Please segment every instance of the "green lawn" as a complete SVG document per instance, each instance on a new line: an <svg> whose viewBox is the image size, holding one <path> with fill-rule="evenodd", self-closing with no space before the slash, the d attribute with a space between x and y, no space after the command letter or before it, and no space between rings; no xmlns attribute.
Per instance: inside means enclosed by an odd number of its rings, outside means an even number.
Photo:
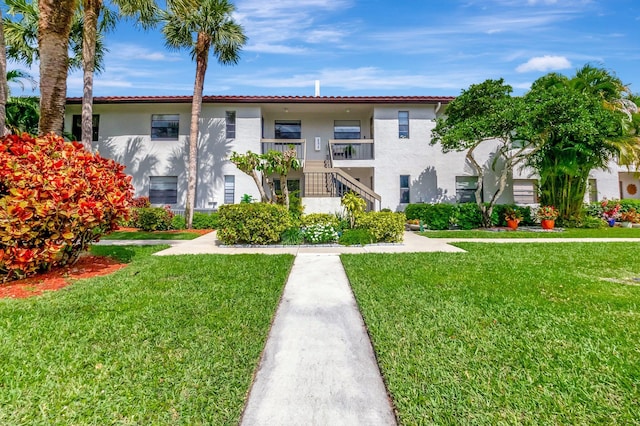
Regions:
<svg viewBox="0 0 640 426"><path fill-rule="evenodd" d="M200 236L199 234L191 232L169 232L157 231L153 232L137 231L115 231L110 234L106 235L101 238L103 240L191 240Z"/></svg>
<svg viewBox="0 0 640 426"><path fill-rule="evenodd" d="M640 243L500 244L459 243L469 253L448 253L343 255L342 259L370 333L381 368L403 424L640 424L640 285L634 278L640 277Z"/></svg>
<svg viewBox="0 0 640 426"><path fill-rule="evenodd" d="M237 425L279 298L293 260L291 256L243 255L231 256L202 255L159 257L149 255L161 247L118 247L96 246L93 251L102 254L111 254L131 262L129 266L109 276L78 281L71 287L35 298L18 300L0 300L0 424L121 425L181 424L188 425Z"/></svg>
<svg viewBox="0 0 640 426"><path fill-rule="evenodd" d="M640 238L640 228L627 228L616 227L612 228L592 229L566 229L561 232L552 231L540 232L535 232L522 230L512 231L467 230L426 231L420 234L430 238Z"/></svg>

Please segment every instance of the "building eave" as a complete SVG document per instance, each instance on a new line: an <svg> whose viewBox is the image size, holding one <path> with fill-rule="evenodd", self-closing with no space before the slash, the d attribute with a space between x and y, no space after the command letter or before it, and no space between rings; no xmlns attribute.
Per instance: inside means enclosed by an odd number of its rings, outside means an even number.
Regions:
<svg viewBox="0 0 640 426"><path fill-rule="evenodd" d="M443 96L326 96L317 97L313 96L203 96L203 103L218 103L222 104L245 103L254 104L267 103L276 104L280 103L321 104L439 104L449 104L455 97ZM192 96L110 96L106 97L94 97L93 104L130 104L153 103L192 103ZM82 97L70 97L66 99L68 105L78 105L82 103Z"/></svg>

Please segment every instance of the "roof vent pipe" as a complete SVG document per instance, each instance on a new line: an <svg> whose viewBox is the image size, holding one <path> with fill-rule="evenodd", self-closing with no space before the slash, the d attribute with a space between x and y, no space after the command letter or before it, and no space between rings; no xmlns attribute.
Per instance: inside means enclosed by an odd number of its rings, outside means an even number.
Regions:
<svg viewBox="0 0 640 426"><path fill-rule="evenodd" d="M315 97L319 97L320 95L320 80L315 80Z"/></svg>
<svg viewBox="0 0 640 426"><path fill-rule="evenodd" d="M440 102L438 102L436 107L434 111L436 115L438 113L442 105L442 103Z"/></svg>

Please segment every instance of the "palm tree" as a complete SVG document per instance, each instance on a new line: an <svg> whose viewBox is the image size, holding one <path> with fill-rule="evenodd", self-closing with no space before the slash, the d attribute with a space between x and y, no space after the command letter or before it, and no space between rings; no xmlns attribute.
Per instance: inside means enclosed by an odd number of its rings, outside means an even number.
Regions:
<svg viewBox="0 0 640 426"><path fill-rule="evenodd" d="M174 0L168 2L168 9L163 18L164 22L163 33L168 47L174 49L186 48L191 50L192 57L196 62L196 70L192 103L189 143L189 153L186 219L187 228L191 228L195 203L195 195L197 160L198 127L201 110L204 81L211 47L220 64L227 65L236 64L239 60L239 53L246 40L242 27L233 20L231 15L235 9L233 5L226 0Z"/></svg>
<svg viewBox="0 0 640 426"><path fill-rule="evenodd" d="M7 85L6 117L5 124L5 132L17 134L24 132L34 134L38 132L39 108L39 98L32 96L24 96L16 97L12 95ZM30 83L32 92L37 88L37 83L28 73L18 70L11 70L6 73L6 82L11 83L18 84L24 92L25 86L24 81Z"/></svg>
<svg viewBox="0 0 640 426"><path fill-rule="evenodd" d="M40 18L40 11L38 1L18 0L6 0L9 15L19 17L14 20L8 18L5 22L5 27L7 46L7 53L9 57L28 66L32 66L40 57L40 51L38 43L38 29ZM86 25L86 18L82 9L78 8L73 13L69 38L69 50L72 54L68 61L68 69L87 68L83 56L89 57L91 73L102 70L103 57L106 50L103 40L102 34L113 27L115 22L115 14L107 8L101 8L96 16L96 30L93 34L93 50L91 54L83 55L83 46L88 39L84 35L86 27L88 33L93 25ZM98 23L98 14L103 15Z"/></svg>
<svg viewBox="0 0 640 426"><path fill-rule="evenodd" d="M8 94L8 89L6 77L6 49L4 37L4 30L2 12L0 8L0 137L4 136L5 132L6 114L6 105Z"/></svg>
<svg viewBox="0 0 640 426"><path fill-rule="evenodd" d="M100 41L99 34L112 28L115 24L115 15L107 8L102 0L82 0L83 16L82 50L83 74L83 94L81 126L82 130L81 140L86 149L90 150L92 141L93 93L93 79L96 68L96 53ZM121 16L134 16L143 27L151 26L156 20L158 10L155 0L112 0L113 4L118 7ZM104 19L99 22L101 11Z"/></svg>
<svg viewBox="0 0 640 426"><path fill-rule="evenodd" d="M52 132L62 135L63 123L66 95L68 68L68 54L69 38L73 16L79 0L39 0L38 7L40 14L38 25L38 44L40 60L40 107L39 134L46 134Z"/></svg>

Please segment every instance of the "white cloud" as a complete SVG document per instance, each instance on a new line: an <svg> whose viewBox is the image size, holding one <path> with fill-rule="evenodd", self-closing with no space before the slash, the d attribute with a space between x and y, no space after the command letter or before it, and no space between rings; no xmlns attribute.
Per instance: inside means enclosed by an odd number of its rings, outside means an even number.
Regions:
<svg viewBox="0 0 640 426"><path fill-rule="evenodd" d="M248 43L244 50L248 51L268 53L295 54L307 53L305 47L290 47L304 44L335 43L341 42L348 33L335 28L352 28L351 24L332 21L331 26L318 23L322 19L336 11L340 12L351 6L352 0L271 0L267 2L263 0L246 0L238 2L234 17L244 26L248 39Z"/></svg>
<svg viewBox="0 0 640 426"><path fill-rule="evenodd" d="M519 65L515 70L520 73L535 71L539 71L543 72L557 70L567 69L572 67L570 62L565 56L556 56L547 55L540 57L536 57L529 59L526 63Z"/></svg>
<svg viewBox="0 0 640 426"><path fill-rule="evenodd" d="M181 57L176 54L169 54L165 51L154 51L142 46L134 44L117 43L109 46L109 56L115 59L130 59L152 61L173 62L180 61Z"/></svg>

